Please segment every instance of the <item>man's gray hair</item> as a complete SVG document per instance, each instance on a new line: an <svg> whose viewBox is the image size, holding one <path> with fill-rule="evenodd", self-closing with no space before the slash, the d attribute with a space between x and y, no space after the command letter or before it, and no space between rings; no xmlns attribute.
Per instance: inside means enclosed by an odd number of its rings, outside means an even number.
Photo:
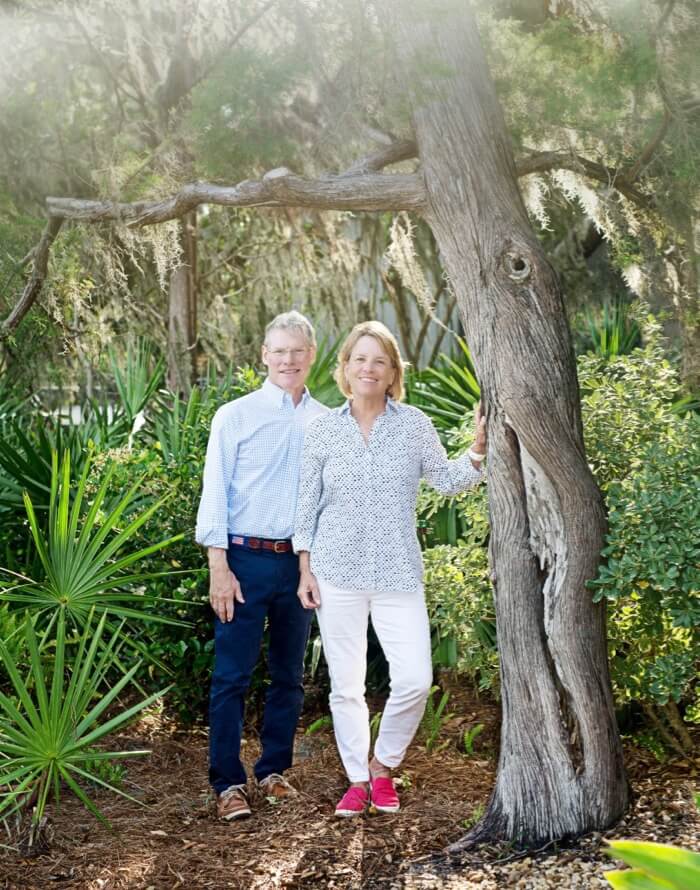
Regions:
<svg viewBox="0 0 700 890"><path fill-rule="evenodd" d="M268 335L274 330L292 330L297 331L302 334L310 346L316 347L316 338L314 329L310 321L303 315L296 310L292 310L278 315L265 327L265 337L264 341L267 345Z"/></svg>

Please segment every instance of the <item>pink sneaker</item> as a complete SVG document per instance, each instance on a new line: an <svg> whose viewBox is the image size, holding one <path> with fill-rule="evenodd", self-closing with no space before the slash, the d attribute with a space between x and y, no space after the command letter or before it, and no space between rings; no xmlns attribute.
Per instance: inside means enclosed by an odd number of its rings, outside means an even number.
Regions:
<svg viewBox="0 0 700 890"><path fill-rule="evenodd" d="M347 791L336 806L335 812L335 816L340 817L352 817L360 815L364 812L369 802L367 791L364 787L352 785Z"/></svg>
<svg viewBox="0 0 700 890"><path fill-rule="evenodd" d="M393 780L388 777L377 776L370 778L371 797L371 805L378 811L384 813L395 813L399 811L400 807L399 799L394 787Z"/></svg>

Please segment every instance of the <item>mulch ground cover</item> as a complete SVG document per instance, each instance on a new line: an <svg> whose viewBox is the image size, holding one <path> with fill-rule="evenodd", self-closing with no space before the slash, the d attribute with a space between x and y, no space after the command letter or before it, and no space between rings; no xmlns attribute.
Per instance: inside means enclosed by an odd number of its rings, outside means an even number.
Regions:
<svg viewBox="0 0 700 890"><path fill-rule="evenodd" d="M447 722L432 753L415 742L400 772L402 811L394 816L373 815L351 820L337 820L331 813L345 786L330 729L298 736L297 763L289 775L300 791L297 797L278 803L254 795L254 818L229 824L217 822L206 778L207 738L203 729L182 730L153 714L113 740L114 747L152 750L150 757L129 761L122 787L145 807L95 789L93 797L112 824L113 831L100 824L69 794L53 809L43 832L29 851L26 839L7 835L0 850L0 889L15 890L56 887L102 890L179 888L237 888L255 890L303 888L361 888L365 890L457 890L511 887L533 890L540 888L608 887L602 872L614 865L603 851L604 837L594 834L571 846L525 854L506 849L482 848L457 860L446 860L441 850L464 833L486 805L495 774L498 721L498 707L463 695L451 697L450 708L456 714ZM644 750L628 749L627 763L635 794L634 806L622 823L606 834L611 837L633 837L697 847L700 825L691 794L698 786L696 762L677 760L660 764ZM486 725L469 757L457 749L465 730L478 723ZM253 734L244 747L246 762L253 763L259 746Z"/></svg>

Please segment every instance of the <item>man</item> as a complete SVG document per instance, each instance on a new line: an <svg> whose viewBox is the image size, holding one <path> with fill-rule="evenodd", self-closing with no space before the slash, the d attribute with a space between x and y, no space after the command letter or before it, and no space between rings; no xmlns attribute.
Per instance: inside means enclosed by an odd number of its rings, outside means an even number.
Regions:
<svg viewBox="0 0 700 890"><path fill-rule="evenodd" d="M247 776L240 757L245 698L258 656L266 620L269 627L269 685L266 696L261 738L262 751L253 771L265 796L285 797L295 791L282 775L292 762L294 735L303 700L303 661L311 617L297 599L298 561L291 544L304 432L310 422L328 410L310 396L304 384L315 357L315 333L308 319L294 311L277 316L267 327L261 356L269 374L260 389L221 407L213 418L204 471L203 491L197 519L196 541L207 548L210 573L210 601L215 614L215 661L210 698L210 782L217 795L217 812L220 819L229 820L250 816L251 811L246 791Z"/></svg>

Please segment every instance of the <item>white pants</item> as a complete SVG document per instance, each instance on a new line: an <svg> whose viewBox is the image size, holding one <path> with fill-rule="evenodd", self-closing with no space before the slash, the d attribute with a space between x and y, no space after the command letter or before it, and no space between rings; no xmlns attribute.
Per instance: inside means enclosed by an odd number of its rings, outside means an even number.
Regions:
<svg viewBox="0 0 700 890"><path fill-rule="evenodd" d="M331 683L330 705L339 753L350 782L368 781L370 736L369 716L365 695L368 617L372 623L389 665L391 690L382 717L374 753L382 764L394 768L400 764L421 720L432 681L431 647L429 622L423 593L399 591L357 591L342 589L318 578L321 604L317 611L325 657L328 665Z"/></svg>

